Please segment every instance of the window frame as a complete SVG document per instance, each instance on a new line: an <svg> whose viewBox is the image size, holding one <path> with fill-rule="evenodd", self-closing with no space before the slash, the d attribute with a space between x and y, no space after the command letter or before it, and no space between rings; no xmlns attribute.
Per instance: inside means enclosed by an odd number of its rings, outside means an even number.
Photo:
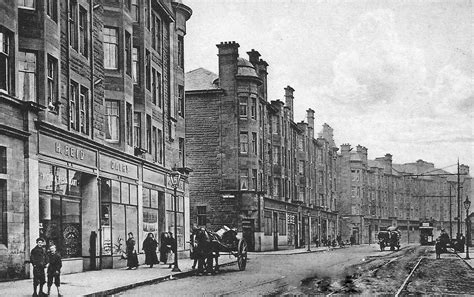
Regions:
<svg viewBox="0 0 474 297"><path fill-rule="evenodd" d="M126 138L127 140L127 145L132 146L133 146L134 137L133 136L133 127L134 129L133 117L132 104L128 102L126 102L126 122L127 120L126 127L127 134Z"/></svg>
<svg viewBox="0 0 474 297"><path fill-rule="evenodd" d="M88 11L83 6L79 5L78 14L79 12L78 21L78 52L84 56L84 57L88 58L89 53L89 49L88 22Z"/></svg>
<svg viewBox="0 0 474 297"><path fill-rule="evenodd" d="M2 86L3 83L0 80L0 91L4 91L9 95L12 87L12 77L13 69L11 53L12 33L0 26L0 56L2 60L3 58L4 64L5 69L0 69L0 74L3 70L5 79L4 84L5 89Z"/></svg>
<svg viewBox="0 0 474 297"><path fill-rule="evenodd" d="M107 132L109 131L106 131L105 140L110 143L119 143L120 141L120 101L118 100L105 99L106 105L105 115L107 123L107 128L110 129L110 127L111 123L115 123L116 121L117 128L116 139L112 138L113 133L109 134L111 138L107 138ZM113 106L108 107L106 103L115 104L116 104L116 108L111 107ZM114 114L108 113L113 110L116 110L116 114ZM113 116L115 119L115 121L109 120L110 117L110 120Z"/></svg>
<svg viewBox="0 0 474 297"><path fill-rule="evenodd" d="M201 206L196 206L196 210L197 226L206 226L207 224L207 206L203 205Z"/></svg>
<svg viewBox="0 0 474 297"><path fill-rule="evenodd" d="M46 12L49 17L55 22L57 22L57 14L58 16L57 9L57 0L46 0Z"/></svg>
<svg viewBox="0 0 474 297"><path fill-rule="evenodd" d="M104 26L103 31L104 38L103 42L104 52L104 69L109 70L119 70L119 59L118 55L119 49L119 39L118 28L112 27ZM114 32L116 34L110 34Z"/></svg>
<svg viewBox="0 0 474 297"><path fill-rule="evenodd" d="M48 85L47 94L48 97L46 98L47 104L50 109L55 107L55 105L58 99L58 60L50 55L48 55L47 62L47 81Z"/></svg>
<svg viewBox="0 0 474 297"><path fill-rule="evenodd" d="M240 131L239 140L239 145L240 149L239 150L240 154L245 154L246 156L249 152L248 151L248 132L246 131Z"/></svg>
<svg viewBox="0 0 474 297"><path fill-rule="evenodd" d="M133 143L134 147L141 148L141 124L141 112L134 111L136 112L133 113L133 124L134 134Z"/></svg>
<svg viewBox="0 0 474 297"><path fill-rule="evenodd" d="M247 119L248 117L248 97L244 96L239 96L239 118L242 119Z"/></svg>
<svg viewBox="0 0 474 297"><path fill-rule="evenodd" d="M36 0L31 0L31 5L33 6L28 6L25 4L26 0L18 0L18 8L22 9L31 10L36 10ZM19 3L22 2L24 3Z"/></svg>
<svg viewBox="0 0 474 297"><path fill-rule="evenodd" d="M18 61L18 91L17 96L20 100L25 101L29 101L38 102L37 93L38 86L37 81L37 75L38 77L37 68L37 53L32 51L26 50L19 50ZM24 84L26 76L30 76L31 72L33 75L33 86L32 90L33 90L32 99L29 95L27 100L21 96L24 92L25 84ZM25 69L21 70L21 66L24 61L27 67L29 63L27 55L29 54L33 55L34 59L34 71L28 71ZM20 83L22 74L23 74L23 84ZM26 59L21 60L23 53L25 58ZM30 79L27 80L30 81ZM31 90L30 93L31 95Z"/></svg>

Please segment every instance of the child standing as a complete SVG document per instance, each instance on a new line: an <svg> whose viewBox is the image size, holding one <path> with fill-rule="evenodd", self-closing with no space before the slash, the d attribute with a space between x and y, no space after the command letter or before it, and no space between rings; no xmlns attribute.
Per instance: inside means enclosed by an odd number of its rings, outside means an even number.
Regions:
<svg viewBox="0 0 474 297"><path fill-rule="evenodd" d="M60 296L59 288L60 286L60 271L62 266L62 262L61 257L56 251L56 245L51 245L50 248L49 261L49 265L47 269L47 277L48 295L50 294L50 290L53 283L53 280L57 290L58 296Z"/></svg>
<svg viewBox="0 0 474 297"><path fill-rule="evenodd" d="M34 291L33 296L38 296L37 288L39 284L39 295L42 296L43 294L43 288L45 281L45 268L48 261L47 258L47 254L43 246L44 246L45 242L43 238L39 238L36 240L37 246L32 249L30 255L30 261L33 266L33 283Z"/></svg>

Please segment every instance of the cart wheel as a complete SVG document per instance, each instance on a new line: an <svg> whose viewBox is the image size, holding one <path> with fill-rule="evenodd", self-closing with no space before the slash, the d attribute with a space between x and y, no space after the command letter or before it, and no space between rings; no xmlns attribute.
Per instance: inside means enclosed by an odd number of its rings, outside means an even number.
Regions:
<svg viewBox="0 0 474 297"><path fill-rule="evenodd" d="M240 239L238 243L238 247L237 254L238 252L237 258L238 266L240 271L244 271L246 267L247 259L247 244L245 240L244 239Z"/></svg>

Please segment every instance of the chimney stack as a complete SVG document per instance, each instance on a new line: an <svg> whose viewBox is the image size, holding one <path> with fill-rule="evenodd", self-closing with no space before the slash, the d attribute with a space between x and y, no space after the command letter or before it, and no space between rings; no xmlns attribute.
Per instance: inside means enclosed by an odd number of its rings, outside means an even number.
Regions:
<svg viewBox="0 0 474 297"><path fill-rule="evenodd" d="M314 139L314 114L315 112L310 107L307 111L307 119L309 131L309 136L311 140Z"/></svg>
<svg viewBox="0 0 474 297"><path fill-rule="evenodd" d="M294 102L294 98L293 94L295 90L290 86L288 86L284 89L285 91L285 102L286 106L290 109L290 117L291 121L294 121L294 105L293 100Z"/></svg>
<svg viewBox="0 0 474 297"><path fill-rule="evenodd" d="M218 49L219 65L219 83L222 88L227 89L232 88L233 84L234 77L237 73L237 59L239 55L238 50L239 44L234 41L229 42L222 42L216 45Z"/></svg>

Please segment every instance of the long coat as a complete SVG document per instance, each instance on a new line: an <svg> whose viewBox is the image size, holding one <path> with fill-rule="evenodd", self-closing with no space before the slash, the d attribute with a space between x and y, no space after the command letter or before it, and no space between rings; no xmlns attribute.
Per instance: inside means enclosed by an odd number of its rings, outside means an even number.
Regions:
<svg viewBox="0 0 474 297"><path fill-rule="evenodd" d="M171 251L171 244L169 238L170 237L167 237L165 232L164 231L161 235L161 244L159 249L160 253L160 261L166 264L168 261L168 255Z"/></svg>
<svg viewBox="0 0 474 297"><path fill-rule="evenodd" d="M145 264L148 265L158 264L159 262L156 252L158 244L156 240L154 238L148 237L144 240L143 245L143 249L145 253Z"/></svg>
<svg viewBox="0 0 474 297"><path fill-rule="evenodd" d="M129 238L126 242L126 246L127 262L127 267L133 268L134 267L138 267L138 258L135 249L135 241L133 238Z"/></svg>

